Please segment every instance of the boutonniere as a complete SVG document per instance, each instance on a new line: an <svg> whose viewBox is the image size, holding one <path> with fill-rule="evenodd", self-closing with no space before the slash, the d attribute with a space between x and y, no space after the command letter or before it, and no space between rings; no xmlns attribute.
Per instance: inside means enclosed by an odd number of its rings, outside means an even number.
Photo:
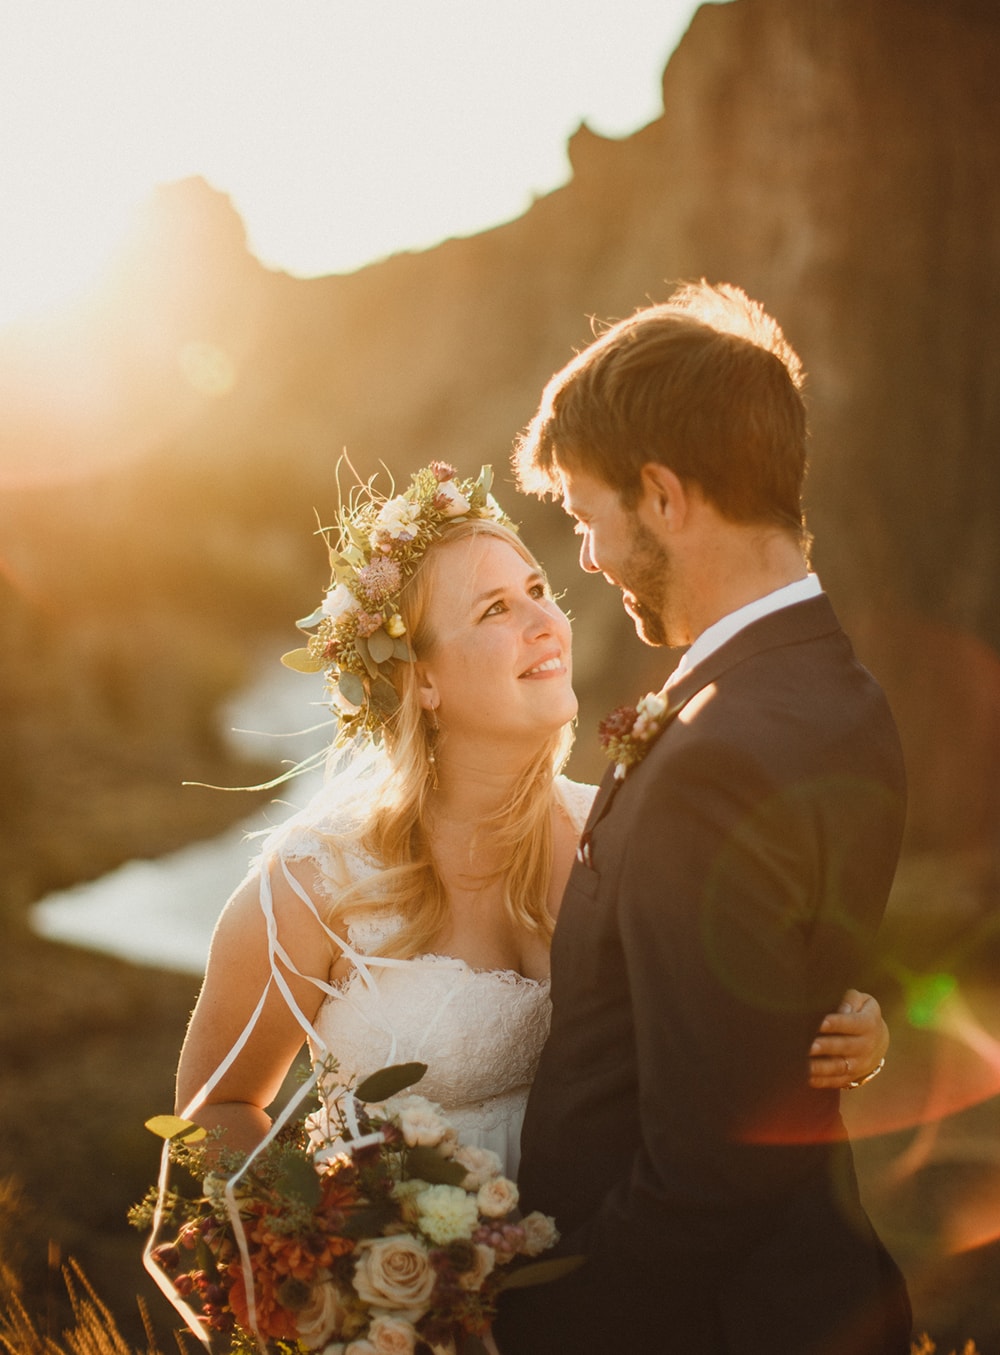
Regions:
<svg viewBox="0 0 1000 1355"><path fill-rule="evenodd" d="M648 693L634 706L623 706L615 709L599 725L598 738L607 755L615 763L614 778L619 781L624 779L628 770L642 760L664 727L668 703L664 689L659 692Z"/></svg>

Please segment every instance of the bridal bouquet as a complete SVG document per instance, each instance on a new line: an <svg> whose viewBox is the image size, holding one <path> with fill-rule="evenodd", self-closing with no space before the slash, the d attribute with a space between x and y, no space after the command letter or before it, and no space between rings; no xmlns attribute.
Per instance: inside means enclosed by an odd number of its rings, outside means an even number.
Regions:
<svg viewBox="0 0 1000 1355"><path fill-rule="evenodd" d="M495 1315L497 1298L502 1289L551 1280L577 1263L569 1257L529 1263L559 1240L552 1219L537 1212L520 1217L516 1185L502 1175L497 1154L461 1143L437 1105L406 1090L423 1074L425 1065L407 1064L381 1070L334 1104L284 1128L272 1142L251 1157L229 1153L191 1123L164 1115L147 1124L170 1141L169 1155L194 1186L188 1193L160 1184L130 1216L137 1227L155 1226L149 1258L170 1280L179 1308L209 1344L214 1333L233 1351L321 1352L325 1355L408 1355L423 1348L450 1349L461 1334L482 1335Z"/></svg>

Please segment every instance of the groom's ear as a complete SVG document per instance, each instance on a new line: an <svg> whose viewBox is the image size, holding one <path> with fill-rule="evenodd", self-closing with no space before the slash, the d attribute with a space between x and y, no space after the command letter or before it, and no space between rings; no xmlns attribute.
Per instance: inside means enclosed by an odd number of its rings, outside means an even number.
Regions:
<svg viewBox="0 0 1000 1355"><path fill-rule="evenodd" d="M677 532L683 526L688 512L688 495L683 482L669 467L656 462L648 462L642 468L640 475L643 494L641 503L650 526Z"/></svg>

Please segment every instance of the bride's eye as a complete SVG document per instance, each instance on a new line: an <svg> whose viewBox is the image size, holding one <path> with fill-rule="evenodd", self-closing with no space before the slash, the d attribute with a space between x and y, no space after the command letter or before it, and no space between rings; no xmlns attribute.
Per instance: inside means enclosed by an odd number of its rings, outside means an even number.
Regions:
<svg viewBox="0 0 1000 1355"><path fill-rule="evenodd" d="M492 615L500 615L506 608L506 603L499 599L491 604L483 614L482 620Z"/></svg>

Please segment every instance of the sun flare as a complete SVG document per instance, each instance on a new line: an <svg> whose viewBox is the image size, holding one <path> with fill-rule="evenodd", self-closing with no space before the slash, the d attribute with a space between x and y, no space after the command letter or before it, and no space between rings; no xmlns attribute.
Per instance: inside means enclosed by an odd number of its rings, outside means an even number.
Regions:
<svg viewBox="0 0 1000 1355"><path fill-rule="evenodd" d="M0 51L0 330L17 318L58 309L90 288L128 228L130 214L160 185L199 175L230 197L246 224L251 248L266 265L303 276L348 271L398 250L427 247L450 235L473 233L517 215L567 177L566 141L582 120L608 136L622 135L657 115L662 67L696 7L696 0L622 0L626 17L593 0L512 0L503 8L484 0L428 0L415 11L410 0L358 7L303 0L291 7L270 0L248 7L243 0L172 0L168 6L137 5L130 0L40 1L7 8Z"/></svg>

